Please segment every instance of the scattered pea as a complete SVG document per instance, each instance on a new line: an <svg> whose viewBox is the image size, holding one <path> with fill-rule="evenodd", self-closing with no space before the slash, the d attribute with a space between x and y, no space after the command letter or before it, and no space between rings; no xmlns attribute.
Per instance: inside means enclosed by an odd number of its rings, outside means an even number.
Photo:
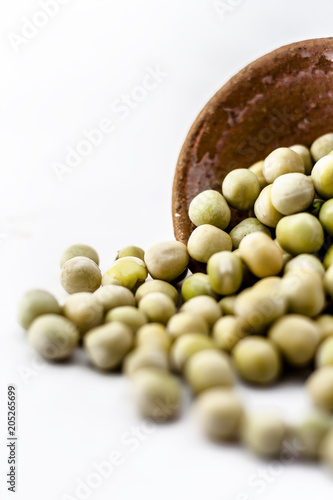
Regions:
<svg viewBox="0 0 333 500"><path fill-rule="evenodd" d="M67 293L71 294L79 292L93 292L100 287L102 278L100 269L92 259L86 257L78 256L79 257L74 257L66 261L63 265L61 271L61 284Z"/></svg>
<svg viewBox="0 0 333 500"><path fill-rule="evenodd" d="M198 194L191 202L189 206L189 217L191 221L195 226L199 226L203 224L209 224L221 229L225 229L229 225L231 214L228 204L223 196L219 192L212 190L207 190Z"/></svg>
<svg viewBox="0 0 333 500"><path fill-rule="evenodd" d="M26 292L19 303L18 312L18 322L24 329L28 329L34 320L38 317L45 314L61 314L61 309L58 302L52 294L44 290L34 289Z"/></svg>

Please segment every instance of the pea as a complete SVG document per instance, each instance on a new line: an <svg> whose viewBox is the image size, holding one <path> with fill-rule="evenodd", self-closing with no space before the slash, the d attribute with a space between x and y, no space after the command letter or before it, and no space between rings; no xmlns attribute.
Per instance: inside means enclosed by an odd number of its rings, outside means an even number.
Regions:
<svg viewBox="0 0 333 500"><path fill-rule="evenodd" d="M313 157L316 162L322 158L323 157L329 154L333 149L333 133L328 133L321 136L314 141L311 146L310 150Z"/></svg>
<svg viewBox="0 0 333 500"><path fill-rule="evenodd" d="M243 268L241 259L236 255L231 252L223 251L214 254L209 260L207 264L207 271L213 290L217 293L223 295L228 295L233 294L238 291L242 283L243 277Z"/></svg>
<svg viewBox="0 0 333 500"><path fill-rule="evenodd" d="M229 224L231 216L230 209L224 197L218 192L214 190L205 190L197 195L191 202L189 208L189 217L191 221L195 226L199 226L203 224L209 224L215 226L220 229L225 229Z"/></svg>
<svg viewBox="0 0 333 500"><path fill-rule="evenodd" d="M199 419L204 432L212 439L225 441L236 440L239 436L241 427L244 416L244 410L241 402L238 396L231 389L218 387L207 390L201 393L197 399L196 406Z"/></svg>
<svg viewBox="0 0 333 500"><path fill-rule="evenodd" d="M170 359L172 367L177 371L180 372L182 371L186 363L190 358L193 355L197 352L207 349L212 349L216 348L212 339L203 334L195 333L187 333L178 337L173 344L171 348L170 355Z"/></svg>
<svg viewBox="0 0 333 500"><path fill-rule="evenodd" d="M27 334L29 342L36 351L43 357L49 360L62 360L70 357L74 350L77 346L79 341L79 332L76 326L69 320L56 314L44 314L44 315L37 317L30 326Z"/></svg>
<svg viewBox="0 0 333 500"><path fill-rule="evenodd" d="M120 322L126 325L131 329L133 333L136 333L138 329L147 323L148 319L146 315L143 311L136 308L132 306L121 306L113 309L108 312L105 317L105 322Z"/></svg>
<svg viewBox="0 0 333 500"><path fill-rule="evenodd" d="M86 292L82 292L73 294L66 299L63 308L64 315L75 324L81 333L84 334L90 329L99 325L103 322L104 313L104 309L101 303L96 300L94 294Z"/></svg>
<svg viewBox="0 0 333 500"><path fill-rule="evenodd" d="M242 441L251 451L263 457L276 457L280 454L286 433L286 427L281 417L271 414L252 414L245 417L242 428Z"/></svg>
<svg viewBox="0 0 333 500"><path fill-rule="evenodd" d="M191 314L200 315L205 319L211 328L217 320L221 317L221 310L217 302L213 297L205 296L197 296L199 297L194 297L185 302L180 309L181 312L187 312Z"/></svg>
<svg viewBox="0 0 333 500"><path fill-rule="evenodd" d="M290 146L290 149L297 153L302 159L304 164L305 172L303 172L307 175L310 175L313 165L313 163L310 151L306 146L298 144Z"/></svg>
<svg viewBox="0 0 333 500"><path fill-rule="evenodd" d="M282 253L271 238L265 234L260 232L256 232L247 235L242 240L239 247L240 256L253 274L258 277L262 278L266 276L276 275L281 271L283 264Z"/></svg>
<svg viewBox="0 0 333 500"><path fill-rule="evenodd" d="M130 328L123 323L117 322L116 321L109 324L102 325L92 329L84 337L84 346L90 360L94 366L104 370L112 370L118 368L122 362L125 356L131 348L133 343L133 334Z"/></svg>
<svg viewBox="0 0 333 500"><path fill-rule="evenodd" d="M294 366L303 366L309 363L313 360L319 341L319 331L315 322L309 318L294 314L291 314L279 319L270 329L267 335L279 349L287 361Z"/></svg>
<svg viewBox="0 0 333 500"><path fill-rule="evenodd" d="M319 196L324 199L329 199L333 197L333 155L327 155L318 160L313 167L311 175L315 189Z"/></svg>
<svg viewBox="0 0 333 500"><path fill-rule="evenodd" d="M145 261L148 271L152 278L171 282L177 279L186 269L189 261L189 257L186 246L182 243L177 241L168 241L155 244L148 249L145 254Z"/></svg>
<svg viewBox="0 0 333 500"><path fill-rule="evenodd" d="M136 371L132 378L134 396L138 409L143 417L150 418L157 422L163 422L177 416L181 408L181 390L179 381L176 377L162 370L151 368L143 368Z"/></svg>
<svg viewBox="0 0 333 500"><path fill-rule="evenodd" d="M230 236L222 230L212 225L205 224L198 227L193 231L188 241L188 252L191 258L203 263L207 263L211 256L221 251L226 250L232 251L232 241Z"/></svg>
<svg viewBox="0 0 333 500"><path fill-rule="evenodd" d="M228 356L225 354L216 350L204 350L196 353L189 359L185 366L184 371L185 378L193 391L197 394L213 387L229 387L233 385L233 377Z"/></svg>
<svg viewBox="0 0 333 500"><path fill-rule="evenodd" d="M257 177L259 182L260 188L261 189L262 189L267 186L267 183L263 175L262 169L263 171L264 160L260 160L249 167L248 169L254 173Z"/></svg>
<svg viewBox="0 0 333 500"><path fill-rule="evenodd" d="M162 280L155 279L153 280L149 280L144 283L136 290L135 297L138 304L139 304L142 298L146 295L150 293L160 292L165 294L169 296L177 306L179 297L178 290L174 286L167 282Z"/></svg>
<svg viewBox="0 0 333 500"><path fill-rule="evenodd" d="M169 351L171 345L171 341L167 332L165 326L160 323L147 323L139 328L136 333L135 344L140 347L150 346Z"/></svg>
<svg viewBox="0 0 333 500"><path fill-rule="evenodd" d="M320 368L324 366L333 366L333 336L331 336L322 341L321 345L320 345L316 354L316 365L319 369Z"/></svg>
<svg viewBox="0 0 333 500"><path fill-rule="evenodd" d="M268 185L262 190L254 204L254 213L256 217L263 225L275 228L280 220L282 219L283 215L279 212L276 209L273 205L271 195L272 189L272 185Z"/></svg>
<svg viewBox="0 0 333 500"><path fill-rule="evenodd" d="M237 249L242 239L248 234L259 231L271 236L271 233L268 227L262 224L259 220L254 217L250 217L243 220L232 229L229 234L232 240L233 248Z"/></svg>
<svg viewBox="0 0 333 500"><path fill-rule="evenodd" d="M38 317L45 314L61 314L61 309L57 301L53 295L48 292L44 290L34 289L26 292L22 298L19 305L18 316L18 322L24 329L28 329L34 320Z"/></svg>
<svg viewBox="0 0 333 500"><path fill-rule="evenodd" d="M186 333L198 333L209 336L209 326L206 320L202 316L198 314L194 314L186 312L179 312L170 318L167 324L167 330L169 337L173 340Z"/></svg>
<svg viewBox="0 0 333 500"><path fill-rule="evenodd" d="M325 297L322 280L321 276L316 272L304 268L288 272L283 278L281 282L281 292L287 300L289 312L303 315L313 317L321 313L325 306Z"/></svg>
<svg viewBox="0 0 333 500"><path fill-rule="evenodd" d="M168 358L167 354L163 349L159 349L155 346L143 346L145 347L140 347L133 350L127 355L124 361L123 371L127 375L131 377L139 370L143 368L153 368L158 369L164 371L168 371Z"/></svg>
<svg viewBox="0 0 333 500"><path fill-rule="evenodd" d="M220 309L221 307L222 316L225 315L234 315L235 313L235 307L236 295L230 295L225 297L224 297L219 301Z"/></svg>
<svg viewBox="0 0 333 500"><path fill-rule="evenodd" d="M306 383L307 389L315 404L320 408L327 411L333 411L333 366L325 366L318 369L310 375Z"/></svg>
<svg viewBox="0 0 333 500"><path fill-rule="evenodd" d="M324 234L322 226L316 217L308 213L301 213L297 214L291 215L285 217L278 222L276 229L276 237L279 244L284 250L292 255L295 255L303 253L313 253L318 251L324 243Z"/></svg>
<svg viewBox="0 0 333 500"><path fill-rule="evenodd" d="M234 316L226 316L219 319L215 324L212 331L212 336L218 348L222 349L223 351L230 352L240 340L249 334L249 331L242 319L238 317Z"/></svg>
<svg viewBox="0 0 333 500"><path fill-rule="evenodd" d="M146 295L142 298L138 306L139 310L143 312L147 316L148 320L152 322L156 322L166 324L171 317L176 313L176 307L173 300L167 295L161 292L155 292Z"/></svg>
<svg viewBox="0 0 333 500"><path fill-rule="evenodd" d="M186 278L183 283L181 287L181 295L184 302L194 297L202 295L207 295L212 297L216 299L217 295L214 291L211 285L210 280L208 275L203 273L194 273Z"/></svg>
<svg viewBox="0 0 333 500"><path fill-rule="evenodd" d="M305 170L303 161L301 157L296 153L290 149L285 147L281 147L276 149L268 155L264 161L263 170L263 174L266 180L269 184L274 182L276 178L287 173L296 172L304 174Z"/></svg>
<svg viewBox="0 0 333 500"><path fill-rule="evenodd" d="M320 341L322 341L329 337L331 335L333 335L333 316L328 314L322 314L317 317L315 321L319 330L320 336Z"/></svg>
<svg viewBox="0 0 333 500"><path fill-rule="evenodd" d="M320 445L320 447L319 454L322 461L328 466L333 469L333 428L331 427L329 431L324 437Z"/></svg>
<svg viewBox="0 0 333 500"><path fill-rule="evenodd" d="M125 305L132 306L136 306L136 301L132 292L132 291L125 287L117 285L111 284L100 288L94 292L94 296L96 299L103 307L106 312L116 307L125 306Z"/></svg>
<svg viewBox="0 0 333 500"><path fill-rule="evenodd" d="M286 264L284 268L284 274L295 271L303 271L301 270L309 271L313 271L318 273L320 277L324 277L325 270L323 265L319 259L315 256L310 254L300 254L295 257L290 259Z"/></svg>
<svg viewBox="0 0 333 500"><path fill-rule="evenodd" d="M301 456L311 459L319 458L319 454L322 440L328 432L332 424L330 417L326 413L317 411L308 416L295 426L293 427L292 432L299 444L301 449Z"/></svg>
<svg viewBox="0 0 333 500"><path fill-rule="evenodd" d="M138 287L144 282L148 275L148 272L145 263L139 258L129 256L117 259L109 269L103 276L102 281L102 285L117 284L121 285L135 292Z"/></svg>
<svg viewBox="0 0 333 500"><path fill-rule="evenodd" d="M82 256L90 259L94 261L98 267L99 263L99 257L95 249L88 245L82 244L75 244L68 247L64 252L60 260L60 267L62 267L70 258Z"/></svg>
<svg viewBox="0 0 333 500"><path fill-rule="evenodd" d="M319 214L319 219L322 225L325 230L329 235L333 236L333 199L329 199L331 200L326 201L321 207Z"/></svg>
<svg viewBox="0 0 333 500"><path fill-rule="evenodd" d="M232 356L236 369L243 379L251 383L263 385L271 384L279 377L281 370L281 361L279 353L274 344L269 340L265 338L257 336L250 336L242 339L237 343L232 352Z"/></svg>
<svg viewBox="0 0 333 500"><path fill-rule="evenodd" d="M230 206L239 210L248 210L253 207L256 200L260 192L260 184L256 175L249 169L240 168L231 171L227 174L222 184L222 193Z"/></svg>
<svg viewBox="0 0 333 500"><path fill-rule="evenodd" d="M124 257L135 257L141 259L143 262L144 258L144 251L142 248L135 246L128 246L123 248L117 252L116 260L117 260Z"/></svg>
<svg viewBox="0 0 333 500"><path fill-rule="evenodd" d="M67 293L71 294L79 292L93 292L100 287L102 278L100 269L92 259L86 257L78 256L79 257L74 257L66 261L63 265L61 271L61 284Z"/></svg>
<svg viewBox="0 0 333 500"><path fill-rule="evenodd" d="M314 186L311 177L300 173L291 173L280 176L273 181L271 193L271 200L273 205L278 212L284 215L289 215L304 211L312 204L315 193Z"/></svg>

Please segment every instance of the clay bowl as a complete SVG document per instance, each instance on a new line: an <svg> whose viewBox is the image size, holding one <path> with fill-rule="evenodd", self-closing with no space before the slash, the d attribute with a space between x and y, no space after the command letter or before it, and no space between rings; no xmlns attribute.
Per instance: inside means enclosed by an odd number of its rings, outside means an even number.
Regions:
<svg viewBox="0 0 333 500"><path fill-rule="evenodd" d="M188 208L191 201L197 194L206 189L213 189L221 192L221 184L227 173L236 168L245 168L262 159L277 147L301 143L309 146L318 136L333 131L333 38L323 38L303 41L284 46L262 57L248 65L222 87L205 106L193 124L182 147L174 175L172 206L174 232L176 239L186 244L190 235L194 228L188 217ZM249 214L233 210L230 229ZM192 260L190 268L194 271L203 270L205 266Z"/></svg>

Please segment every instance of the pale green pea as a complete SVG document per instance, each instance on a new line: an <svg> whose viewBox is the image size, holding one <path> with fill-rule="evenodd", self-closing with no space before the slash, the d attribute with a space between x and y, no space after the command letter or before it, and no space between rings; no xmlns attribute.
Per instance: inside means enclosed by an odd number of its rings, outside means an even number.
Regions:
<svg viewBox="0 0 333 500"><path fill-rule="evenodd" d="M204 350L196 353L187 361L184 370L184 375L186 380L193 391L197 394L214 387L229 387L233 385L233 376L230 364L229 357L224 353L214 350Z"/></svg>
<svg viewBox="0 0 333 500"><path fill-rule="evenodd" d="M116 256L116 260L117 260L124 257L128 257L130 256L138 258L142 260L144 260L144 251L142 248L135 246L127 246L118 251Z"/></svg>
<svg viewBox="0 0 333 500"><path fill-rule="evenodd" d="M23 296L19 304L18 313L18 322L24 329L28 329L34 320L38 317L44 314L61 314L61 309L58 302L52 294L44 290L34 289L26 292Z"/></svg>
<svg viewBox="0 0 333 500"><path fill-rule="evenodd" d="M310 151L306 146L298 144L290 146L290 149L297 153L302 159L304 164L305 171L305 175L310 175L313 165L313 163Z"/></svg>
<svg viewBox="0 0 333 500"><path fill-rule="evenodd" d="M263 168L263 173L264 177L269 184L274 182L276 178L282 175L293 172L298 172L304 174L305 170L304 164L302 158L294 151L285 147L281 147L276 149L265 158Z"/></svg>
<svg viewBox="0 0 333 500"><path fill-rule="evenodd" d="M81 292L93 292L100 287L102 279L101 271L95 262L91 259L86 257L78 256L79 257L74 257L66 261L61 268L61 279L60 277L61 284L67 293L71 294Z"/></svg>
<svg viewBox="0 0 333 500"><path fill-rule="evenodd" d="M232 247L232 241L230 236L224 231L212 225L205 224L198 227L192 232L187 245L189 256L200 262L207 263L211 256L216 253L225 250L231 251Z"/></svg>
<svg viewBox="0 0 333 500"><path fill-rule="evenodd" d="M137 289L135 294L135 298L138 304L139 304L142 298L146 295L150 293L160 292L165 294L169 296L177 306L179 298L178 290L174 286L167 282L162 280L155 279L153 280L149 280L144 283Z"/></svg>
<svg viewBox="0 0 333 500"><path fill-rule="evenodd" d="M311 146L310 150L313 157L315 161L317 161L323 157L327 155L332 151L333 151L333 133L328 133L321 136L314 141Z"/></svg>
<svg viewBox="0 0 333 500"><path fill-rule="evenodd" d="M191 221L195 226L199 226L203 224L210 224L224 230L229 224L231 216L230 208L222 195L218 192L214 190L205 190L197 195L191 202L189 206L189 217Z"/></svg>
<svg viewBox="0 0 333 500"><path fill-rule="evenodd" d="M167 241L155 244L148 249L145 254L145 261L148 271L152 278L170 282L175 281L187 268L189 261L189 257L186 245L178 241Z"/></svg>
<svg viewBox="0 0 333 500"><path fill-rule="evenodd" d="M239 210L248 210L252 208L260 192L260 183L255 173L248 169L240 168L231 171L227 174L222 184L222 192L229 205Z"/></svg>
<svg viewBox="0 0 333 500"><path fill-rule="evenodd" d="M284 217L278 223L276 229L276 238L281 248L292 255L297 255L303 253L314 253L320 249L324 242L324 231L318 219L309 213L300 213Z"/></svg>
<svg viewBox="0 0 333 500"><path fill-rule="evenodd" d="M173 340L184 334L189 333L198 333L209 336L209 326L206 320L202 316L198 314L194 314L186 312L179 312L170 318L168 322L166 327L169 337Z"/></svg>
<svg viewBox="0 0 333 500"><path fill-rule="evenodd" d="M65 262L71 258L81 256L86 257L94 261L99 266L99 257L95 249L88 245L82 244L75 244L68 247L64 252L60 260L60 267L62 267Z"/></svg>
<svg viewBox="0 0 333 500"><path fill-rule="evenodd" d="M318 369L311 374L306 383L306 387L315 404L320 408L324 410L332 412L333 410L333 366L325 366Z"/></svg>
<svg viewBox="0 0 333 500"><path fill-rule="evenodd" d="M139 310L135 307L131 306L122 306L114 308L107 313L105 317L105 322L120 322L126 325L131 329L134 334L137 330L148 322L148 319L146 315L143 311Z"/></svg>
<svg viewBox="0 0 333 500"><path fill-rule="evenodd" d="M243 220L231 230L229 234L231 238L234 250L238 248L241 241L247 234L258 231L266 233L269 236L271 236L271 233L268 227L262 224L256 217L250 217Z"/></svg>
<svg viewBox="0 0 333 500"><path fill-rule="evenodd" d="M319 214L319 219L322 225L325 230L329 235L333 236L333 199L329 199L331 200L326 201L321 207Z"/></svg>
<svg viewBox="0 0 333 500"><path fill-rule="evenodd" d="M120 258L114 262L114 263L103 276L102 281L103 286L116 283L130 289L130 290L134 291L146 280L148 273L145 263L139 258L129 256Z"/></svg>
<svg viewBox="0 0 333 500"><path fill-rule="evenodd" d="M211 285L210 280L208 275L203 273L194 273L186 278L183 283L181 287L181 292L182 298L184 302L194 297L202 295L207 295L212 297L216 299L217 295L214 291Z"/></svg>
<svg viewBox="0 0 333 500"><path fill-rule="evenodd" d="M242 283L243 277L243 268L241 259L232 252L223 251L215 254L210 258L207 264L207 271L212 287L216 293L223 295L228 295L233 294L238 291Z"/></svg>
<svg viewBox="0 0 333 500"><path fill-rule="evenodd" d="M316 355L316 367L319 368L325 366L333 366L333 336L331 336L323 340L318 349Z"/></svg>
<svg viewBox="0 0 333 500"><path fill-rule="evenodd" d="M267 186L267 182L264 177L262 171L264 163L264 160L260 160L249 167L247 168L251 171L257 176L259 182L260 188L261 189L262 189Z"/></svg>
<svg viewBox="0 0 333 500"><path fill-rule="evenodd" d="M147 317L149 322L154 322L161 323L165 325L168 321L176 312L176 307L174 301L167 295L161 292L154 292L144 296L140 301L138 307L139 311L142 311Z"/></svg>
<svg viewBox="0 0 333 500"><path fill-rule="evenodd" d="M311 175L314 185L316 191L320 197L326 200L332 198L333 198L333 155L328 155L321 158L313 167Z"/></svg>
<svg viewBox="0 0 333 500"><path fill-rule="evenodd" d="M182 312L188 312L188 313L202 316L207 322L211 328L217 320L221 317L222 313L218 303L213 297L201 295L190 299L183 304L180 310Z"/></svg>

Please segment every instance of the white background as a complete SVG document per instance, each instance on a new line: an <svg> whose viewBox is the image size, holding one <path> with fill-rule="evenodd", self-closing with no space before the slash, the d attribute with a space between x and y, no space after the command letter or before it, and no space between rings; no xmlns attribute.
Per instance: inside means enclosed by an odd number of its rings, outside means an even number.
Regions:
<svg viewBox="0 0 333 500"><path fill-rule="evenodd" d="M59 284L59 259L64 247L77 242L91 243L100 253L102 272L110 266L117 250L127 244L136 244L146 248L154 242L173 238L171 215L171 194L174 169L181 146L195 117L211 96L238 70L261 55L290 42L332 35L333 4L331 0L225 0L226 11L218 13L212 0L108 0L70 0L25 42L18 38L27 19L44 21L35 14L41 11L38 0L2 0L0 8L1 54L0 99L0 167L1 343L0 347L1 391L0 478L1 498L52 500L83 498L74 491L79 481L87 482L95 470L93 463L101 463L118 450L122 458L110 477L104 478L99 486L86 494L85 498L127 500L134 498L153 500L190 498L194 500L313 499L314 490L321 500L332 499L332 478L318 465L259 461L237 446L211 445L200 433L186 392L182 418L175 423L147 429L131 402L129 382L118 375L103 375L88 366L83 355L78 353L71 364L42 366L27 344L24 333L16 323L17 303L23 292L32 287L47 288L62 300L66 297ZM291 419L299 418L309 405L300 377L271 391L240 388L248 407L275 409ZM15 495L6 491L6 390L8 383L16 383L18 392L18 490ZM84 137L84 131L96 128L103 119L113 120L113 129L78 165L59 180L54 171L55 162L65 163L68 147L75 148ZM167 75L125 116L111 109L115 102L141 85L148 69L157 67ZM141 426L140 437L128 442L134 426Z"/></svg>

